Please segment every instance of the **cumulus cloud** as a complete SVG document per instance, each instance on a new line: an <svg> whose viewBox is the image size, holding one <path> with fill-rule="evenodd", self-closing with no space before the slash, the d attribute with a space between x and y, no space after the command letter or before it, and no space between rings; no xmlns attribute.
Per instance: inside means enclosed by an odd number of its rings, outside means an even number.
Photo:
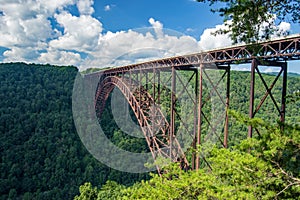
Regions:
<svg viewBox="0 0 300 200"><path fill-rule="evenodd" d="M199 51L197 40L190 36L185 36L176 32L168 32L164 33L163 26L160 22L150 18L149 20L150 28L115 32L115 33L109 31L105 34L99 37L98 46L95 50L89 54L92 55L81 64L81 68L112 66L121 65L150 60L177 55L181 55Z"/></svg>
<svg viewBox="0 0 300 200"><path fill-rule="evenodd" d="M278 27L278 29L276 33L275 34L280 36L283 35L287 35L289 32L291 28L291 24L286 22L281 22Z"/></svg>
<svg viewBox="0 0 300 200"><path fill-rule="evenodd" d="M223 25L218 25L212 28L206 29L198 40L190 36L186 36L176 32L167 31L161 22L150 17L148 21L150 28L114 32L108 31L104 32L101 21L93 17L94 10L93 5L95 0L54 0L50 1L42 0L30 0L26 1L12 0L2 0L0 6L0 46L7 48L3 54L4 61L22 61L46 63L61 65L73 65L77 66L81 69L92 67L105 67L111 65L121 65L177 55L182 55L225 46L231 45L231 41L228 35L212 35L213 32L225 26ZM290 23L282 22L278 27L278 33L282 34L290 30ZM68 9L71 6L76 6L79 12L75 17ZM109 12L113 5L106 5L104 9Z"/></svg>
<svg viewBox="0 0 300 200"><path fill-rule="evenodd" d="M162 37L163 35L162 28L163 30L163 24L161 22L157 21L156 21L152 18L151 17L148 21L152 26L154 29L156 33L157 37Z"/></svg>
<svg viewBox="0 0 300 200"><path fill-rule="evenodd" d="M90 15L94 13L94 8L91 6L95 3L94 2L93 0L79 0L77 3L78 11L79 9L80 14L85 15Z"/></svg>
<svg viewBox="0 0 300 200"><path fill-rule="evenodd" d="M25 47L19 48L21 47L17 47L13 48L4 52L3 55L8 58L5 60L8 62L28 62L31 60L35 60L36 56L38 56L38 53L36 49L35 48L27 47L23 48Z"/></svg>
<svg viewBox="0 0 300 200"><path fill-rule="evenodd" d="M0 46L4 46L10 48L16 46L14 45L21 46L32 46L36 45L39 41L46 41L50 36L51 38L52 30L50 23L47 18L48 16L42 13L38 13L39 6L33 5L29 2L27 6L23 6L17 3L1 4L0 9L4 13L0 18L0 37L2 38L0 41ZM18 10L18 12L15 11Z"/></svg>
<svg viewBox="0 0 300 200"><path fill-rule="evenodd" d="M199 45L202 50L208 50L223 47L228 46L232 44L232 40L230 38L229 32L228 34L220 35L214 35L213 33L220 29L224 29L227 27L223 24L221 25L217 25L213 28L211 28L205 29L203 33L200 37Z"/></svg>
<svg viewBox="0 0 300 200"><path fill-rule="evenodd" d="M53 50L49 50L49 51L45 53L41 53L39 58L38 59L39 62L42 63L49 63L57 65L78 65L79 62L80 64L81 58L80 54L72 52L63 51Z"/></svg>
<svg viewBox="0 0 300 200"><path fill-rule="evenodd" d="M0 7L1 12L0 19L0 46L7 48L8 50L3 53L4 61L24 61L35 62L39 51L47 49L47 42L57 36L57 31L52 28L49 18L57 11L62 10L66 6L73 3L73 0L65 0L43 1L38 0L24 1L5 1L1 2Z"/></svg>
<svg viewBox="0 0 300 200"><path fill-rule="evenodd" d="M34 0L32 1L34 4L41 5L41 10L40 8L39 12L42 11L49 13L50 15L56 11L57 10L61 10L65 7L69 5L73 5L76 1L77 0L53 0L49 1L45 0ZM23 3L19 3L22 5L24 5L24 1ZM27 3L29 1L26 1L26 5Z"/></svg>
<svg viewBox="0 0 300 200"><path fill-rule="evenodd" d="M88 15L82 15L78 17L77 16L73 16L69 13L65 12L63 13L55 15L55 18L60 25L65 29L63 35L54 40L50 41L49 46L53 48L62 49L72 50L85 51L91 51L97 44L99 35L102 30L102 25L99 21L92 17Z"/></svg>

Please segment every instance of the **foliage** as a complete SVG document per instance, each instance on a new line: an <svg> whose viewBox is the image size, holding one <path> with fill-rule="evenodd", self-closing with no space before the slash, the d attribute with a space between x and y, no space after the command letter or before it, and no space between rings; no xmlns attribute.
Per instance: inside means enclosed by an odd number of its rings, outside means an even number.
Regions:
<svg viewBox="0 0 300 200"><path fill-rule="evenodd" d="M81 200L96 199L97 197L97 192L98 194L97 188L93 188L91 184L92 183L85 183L85 184L80 186L79 190L82 195L79 197L77 196L73 199L77 200Z"/></svg>
<svg viewBox="0 0 300 200"><path fill-rule="evenodd" d="M209 6L216 5L217 9L212 9L212 12L217 12L220 16L224 18L224 22L229 27L226 29L220 29L215 33L231 33L231 37L234 43L244 42L247 43L252 43L262 39L268 39L278 28L274 25L278 24L284 20L290 20L295 23L300 23L300 15L299 17L300 4L299 0L269 0L271 1L260 0L197 0L198 2L209 3ZM276 16L277 20L273 21Z"/></svg>
<svg viewBox="0 0 300 200"><path fill-rule="evenodd" d="M76 132L72 116L72 103L71 99L74 80L78 70L74 67L64 67L18 63L8 63L6 64L0 64L0 180L0 199L72 199L78 192L79 186L86 182L91 182L92 185L100 186L108 180L114 180L120 183L127 185L133 184L136 180L147 179L147 174L133 174L118 172L108 168L90 155L81 142ZM108 127L112 123L107 123ZM119 141L116 134L115 138Z"/></svg>
<svg viewBox="0 0 300 200"><path fill-rule="evenodd" d="M240 144L231 149L228 149L212 147L206 155L206 159L209 163L210 167L206 166L197 171L182 172L177 165L172 165L167 168L168 173L161 175L163 176L153 175L151 180L138 183L131 187L120 189L121 186L112 185L112 187L98 190L98 195L111 194L113 190L114 199L275 199L294 199L300 196L300 176L299 172L300 160L300 128L289 126L285 132L280 131L280 126L272 126L261 120L255 119L246 122L266 129L261 139L254 138L245 140ZM82 192L79 197L83 198L85 196Z"/></svg>
<svg viewBox="0 0 300 200"><path fill-rule="evenodd" d="M237 122L246 126L251 125L262 130L261 135L254 138L244 140L229 149L219 148L213 145L209 149L200 147L198 153L210 164L205 166L197 171L188 171L186 172L179 170L179 166L175 164L169 166L164 169L167 173L160 176L156 174L152 174L152 179L138 183L130 187L125 188L121 185L109 184L97 191L98 195L95 199L99 199L100 194L107 199L294 199L300 196L300 126L296 123L292 123L295 125L286 124L283 132L281 123L270 123L260 118L250 119L238 112L230 110L229 112L231 117L236 119ZM297 93L291 92L294 94L287 98L292 100L290 107L298 107ZM84 193L81 193L78 197L85 198Z"/></svg>

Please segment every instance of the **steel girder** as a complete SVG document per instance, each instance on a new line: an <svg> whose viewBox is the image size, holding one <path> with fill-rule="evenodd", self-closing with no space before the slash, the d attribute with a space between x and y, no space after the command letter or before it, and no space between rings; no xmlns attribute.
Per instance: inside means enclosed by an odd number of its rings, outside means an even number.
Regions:
<svg viewBox="0 0 300 200"><path fill-rule="evenodd" d="M157 160L158 157L170 159L172 162L176 162L180 161L182 168L187 169L189 165L187 160L183 152L179 143L174 135L174 133L171 129L171 127L159 107L155 102L153 98L145 88L141 86L136 82L126 77L111 76L107 76L100 81L96 92L95 103L96 116L100 119L103 112L107 98L114 88L117 87L122 93L128 102L134 113L137 119L146 140L151 153L154 160ZM161 171L160 167L156 165L159 174Z"/></svg>
<svg viewBox="0 0 300 200"><path fill-rule="evenodd" d="M158 69L176 67L187 68L194 67L198 67L202 64L212 64L210 63L219 64L246 63L251 63L253 58L260 60L273 61L296 60L300 60L300 34L296 35L292 35L292 36L280 39L263 42L251 45L238 45L230 47L201 52L199 53L156 60L146 62L137 64L133 64L121 67L118 67L104 70L103 72L107 74L117 74L131 70L140 69L147 70L147 69L151 70L155 68ZM204 65L203 68L210 68L210 65Z"/></svg>

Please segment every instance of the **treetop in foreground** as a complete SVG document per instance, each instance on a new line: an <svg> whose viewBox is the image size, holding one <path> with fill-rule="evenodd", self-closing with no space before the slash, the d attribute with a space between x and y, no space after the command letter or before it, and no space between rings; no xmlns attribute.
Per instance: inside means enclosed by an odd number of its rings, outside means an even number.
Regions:
<svg viewBox="0 0 300 200"><path fill-rule="evenodd" d="M198 2L209 3L210 6L215 6L216 8L210 10L214 13L218 13L224 20L225 24L228 28L220 29L214 34L224 34L229 33L231 38L234 43L238 43L243 42L248 43L252 43L256 42L260 40L268 39L275 34L284 35L289 33L283 33L279 32L278 26L281 22L286 21L296 23L300 23L300 1L298 0L227 0L197 0Z"/></svg>

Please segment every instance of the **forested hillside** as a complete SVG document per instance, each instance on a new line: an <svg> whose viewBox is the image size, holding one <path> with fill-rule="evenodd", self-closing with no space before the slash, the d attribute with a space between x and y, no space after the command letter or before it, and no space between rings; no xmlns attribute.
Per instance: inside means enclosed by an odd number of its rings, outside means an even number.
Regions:
<svg viewBox="0 0 300 200"><path fill-rule="evenodd" d="M70 199L79 194L79 186L87 182L99 188L109 179L123 185L131 185L137 181L150 179L148 174L131 174L119 172L108 168L92 157L82 144L76 132L72 115L72 95L73 83L78 70L74 67L64 67L18 63L0 64L0 165L0 199ZM244 113L248 113L249 86L250 74L246 72L233 72L231 74L231 109ZM139 139L129 140L126 135L121 132L109 117L109 112L104 112L107 117L102 120L103 128L109 131L108 135L114 143L131 151L147 151L146 141ZM229 141L231 146L246 138L247 126L233 121L230 128ZM259 117L270 119L275 122L278 117L274 107L270 102L269 96L264 107L258 114ZM287 121L294 123L299 122L299 102L287 104ZM294 75L288 79L288 95L300 89L300 76ZM263 85L257 80L257 97L264 94ZM274 90L275 99L280 99L279 96L281 88L278 84ZM272 82L275 76L270 75L266 76L267 82ZM109 185L116 184L110 181L105 187L109 189ZM256 103L260 102L256 98Z"/></svg>
<svg viewBox="0 0 300 200"><path fill-rule="evenodd" d="M47 65L29 65L22 63L13 63L9 64L0 64L0 183L0 199L71 199L79 192L78 187L85 182L90 182L96 185L100 186L108 180L114 180L126 185L131 184L136 180L145 179L147 175L131 174L122 173L108 168L100 163L90 155L81 142L77 134L73 121L71 99L73 84L78 69L74 67L58 67Z"/></svg>

